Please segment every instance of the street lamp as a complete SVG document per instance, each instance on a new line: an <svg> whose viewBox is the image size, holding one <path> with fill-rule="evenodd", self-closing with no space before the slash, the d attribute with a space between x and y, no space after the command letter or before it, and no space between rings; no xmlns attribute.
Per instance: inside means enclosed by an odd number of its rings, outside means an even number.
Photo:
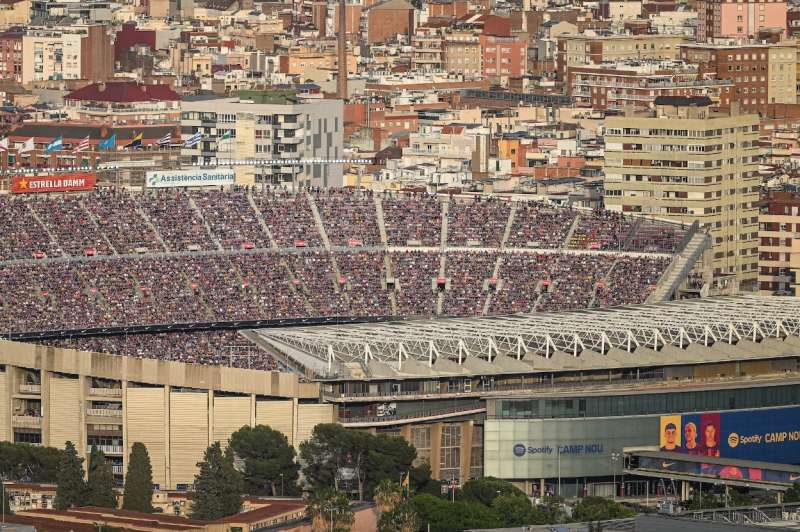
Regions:
<svg viewBox="0 0 800 532"><path fill-rule="evenodd" d="M284 474L282 473L280 473L281 485L281 495L283 498L284 494Z"/></svg>
<svg viewBox="0 0 800 532"><path fill-rule="evenodd" d="M612 472L613 482L613 498L615 501L617 492L616 485L616 462L622 458L622 454L617 452L612 452L610 457L611 461Z"/></svg>

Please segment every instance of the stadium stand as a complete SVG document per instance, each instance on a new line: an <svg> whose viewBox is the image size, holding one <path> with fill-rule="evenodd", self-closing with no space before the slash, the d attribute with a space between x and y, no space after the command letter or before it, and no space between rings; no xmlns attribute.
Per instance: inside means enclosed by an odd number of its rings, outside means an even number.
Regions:
<svg viewBox="0 0 800 532"><path fill-rule="evenodd" d="M231 190L146 192L140 193L109 189L87 193L38 197L0 197L0 219L5 229L0 236L0 332L78 331L98 327L121 327L335 316L471 316L564 310L644 302L686 240L687 230L681 226L604 212L557 208L536 202L511 203L497 199L444 198L422 194L358 195L348 190L303 192L298 194L244 187ZM110 336L80 344L112 352L149 353L173 359L191 355L196 362L241 364L219 355L219 346L232 341L223 334L194 332L163 341L158 335L137 336L136 340ZM447 230L447 246L441 247L441 234ZM380 239L385 230L388 247Z"/></svg>

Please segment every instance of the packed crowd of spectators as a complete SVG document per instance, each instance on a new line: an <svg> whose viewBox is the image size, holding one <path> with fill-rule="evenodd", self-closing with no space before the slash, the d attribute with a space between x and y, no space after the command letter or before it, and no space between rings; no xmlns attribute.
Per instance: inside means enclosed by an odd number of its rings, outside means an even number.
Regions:
<svg viewBox="0 0 800 532"><path fill-rule="evenodd" d="M41 253L49 257L57 257L61 256L58 246L52 241L42 225L36 219L28 201L6 195L0 195L0 236L0 261L19 259L31 259L35 253Z"/></svg>
<svg viewBox="0 0 800 532"><path fill-rule="evenodd" d="M181 332L92 337L45 340L39 342L45 345L140 358L162 360L196 364L225 366L261 370L275 370L284 369L265 351L250 342L235 331L206 331L202 332Z"/></svg>
<svg viewBox="0 0 800 532"><path fill-rule="evenodd" d="M191 198L200 210L204 219L208 224L213 234L224 249L263 248L270 248L270 242L259 224L258 217L249 202L246 189L242 187L237 187L231 191L197 192L191 194Z"/></svg>
<svg viewBox="0 0 800 532"><path fill-rule="evenodd" d="M354 252L356 253L336 253L335 257L341 277L340 282L340 287L346 290L346 296L353 314L373 316L386 316L392 313L390 304L389 293L386 289L385 282L386 276L383 253Z"/></svg>
<svg viewBox="0 0 800 532"><path fill-rule="evenodd" d="M333 190L317 191L316 196L316 203L331 245L336 246L360 245L367 246L376 246L382 244L378 224L376 206L371 192L356 193L347 189L331 189Z"/></svg>
<svg viewBox="0 0 800 532"><path fill-rule="evenodd" d="M448 253L446 259L446 276L449 280L450 287L445 293L444 302L442 311L444 315L453 316L479 316L483 314L483 310L488 292L488 282L493 275L498 253L477 252L475 253Z"/></svg>
<svg viewBox="0 0 800 532"><path fill-rule="evenodd" d="M30 206L64 252L73 256L80 256L86 254L107 255L112 253L110 248L89 212L83 206L79 196L46 196L37 198L30 202Z"/></svg>
<svg viewBox="0 0 800 532"><path fill-rule="evenodd" d="M626 247L627 250L636 251L666 253L672 253L676 252L683 241L687 232L685 228L679 225L674 225L662 223L655 223L651 221L644 220L635 233Z"/></svg>
<svg viewBox="0 0 800 532"><path fill-rule="evenodd" d="M286 255L286 259L289 269L295 276L293 280L301 290L309 304L314 316L343 316L350 315L350 309L345 297L343 280L336 277L329 254L324 252L314 251L309 253Z"/></svg>
<svg viewBox="0 0 800 532"><path fill-rule="evenodd" d="M482 200L478 197L473 201L464 201L453 198L449 203L448 220L448 244L455 246L465 246L474 243L481 247L499 247L504 235L510 212L510 207L508 202L492 199Z"/></svg>
<svg viewBox="0 0 800 532"><path fill-rule="evenodd" d="M598 287L596 298L596 306L605 307L619 305L643 303L656 287L658 281L670 262L670 257L620 256L613 267L610 273L603 281L602 286Z"/></svg>
<svg viewBox="0 0 800 532"><path fill-rule="evenodd" d="M310 247L317 247L322 246L322 240L314 219L312 210L305 193L293 194L277 191L267 190L253 196L266 224L279 247L294 247L299 244Z"/></svg>
<svg viewBox="0 0 800 532"><path fill-rule="evenodd" d="M588 308L592 302L597 282L602 279L609 270L614 260L613 255L587 254L561 254L550 267L550 285L546 287L538 304L536 310L541 312L575 310Z"/></svg>
<svg viewBox="0 0 800 532"><path fill-rule="evenodd" d="M407 246L411 241L423 246L440 246L441 232L442 205L437 197L426 194L415 194L410 196L401 195L385 196L381 199L386 232L389 245L398 246Z"/></svg>
<svg viewBox="0 0 800 532"><path fill-rule="evenodd" d="M168 189L163 191L145 193L138 198L144 211L159 233L169 250L175 252L186 251L193 247L204 250L216 249L199 212L191 207L189 195L179 190Z"/></svg>
<svg viewBox="0 0 800 532"><path fill-rule="evenodd" d="M92 215L96 221L99 229L107 238L118 254L127 254L132 253L139 249L144 249L151 252L158 252L165 251L164 246L159 242L155 232L139 213L137 199L128 190L121 189L98 189L81 197L82 204Z"/></svg>
<svg viewBox="0 0 800 532"><path fill-rule="evenodd" d="M437 308L438 293L435 288L440 269L440 253L415 251L389 253L390 257L393 277L395 284L395 293L398 315L432 316L436 314Z"/></svg>
<svg viewBox="0 0 800 532"><path fill-rule="evenodd" d="M523 312L533 312L542 288L540 283L549 282L551 267L559 255L554 253L503 253L498 281L491 298L489 313L493 315L507 314Z"/></svg>
<svg viewBox="0 0 800 532"><path fill-rule="evenodd" d="M559 248L563 246L567 235L578 213L571 209L549 207L539 202L520 202L517 208L507 244L510 247Z"/></svg>
<svg viewBox="0 0 800 532"><path fill-rule="evenodd" d="M581 213L578 224L570 239L569 248L576 249L621 250L634 225L634 218L615 212L600 209L596 209L590 213Z"/></svg>

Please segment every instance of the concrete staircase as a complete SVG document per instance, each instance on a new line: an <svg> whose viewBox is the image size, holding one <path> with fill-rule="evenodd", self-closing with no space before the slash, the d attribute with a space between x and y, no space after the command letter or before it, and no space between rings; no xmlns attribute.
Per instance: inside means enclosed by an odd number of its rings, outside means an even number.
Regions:
<svg viewBox="0 0 800 532"><path fill-rule="evenodd" d="M27 206L31 214L36 221L44 230L47 234L51 241L56 244L56 246L60 248L60 244L48 227L43 222L34 208L30 202L27 202ZM68 257L67 253L62 249L61 253L64 258Z"/></svg>
<svg viewBox="0 0 800 532"><path fill-rule="evenodd" d="M267 236L269 241L272 248L277 249L278 245L265 220L263 214L258 207L256 202L251 193L248 191L247 196L248 202L255 213L259 224L262 230Z"/></svg>
<svg viewBox="0 0 800 532"><path fill-rule="evenodd" d="M447 247L448 229L449 199L445 199L442 203L442 221L440 247L440 259L439 278L446 278L446 258L445 251ZM439 291L437 295L437 306L436 311L437 315L442 315L445 294L443 291Z"/></svg>
<svg viewBox="0 0 800 532"><path fill-rule="evenodd" d="M319 232L324 246L326 250L331 251L331 245L320 214L313 197L307 190L306 192L306 196L315 221L315 223Z"/></svg>
<svg viewBox="0 0 800 532"><path fill-rule="evenodd" d="M568 232L563 243L561 247L563 249L569 249L571 240L574 233L579 225L580 221L580 213L578 213L573 220Z"/></svg>
<svg viewBox="0 0 800 532"><path fill-rule="evenodd" d="M145 212L141 207L137 207L137 212L142 219L155 236L156 239L162 247L164 251L170 251L162 237L157 229Z"/></svg>
<svg viewBox="0 0 800 532"><path fill-rule="evenodd" d="M647 299L646 303L653 303L671 300L705 250L711 247L711 240L708 234L698 228L696 221L690 229L686 243L662 275L655 290Z"/></svg>
<svg viewBox="0 0 800 532"><path fill-rule="evenodd" d="M106 244L109 248L114 256L118 256L119 254L105 233L106 232L100 230L99 224L97 220L90 210L81 201L80 204L87 216L91 222L96 233L97 234L101 235Z"/></svg>
<svg viewBox="0 0 800 532"><path fill-rule="evenodd" d="M202 211L191 196L188 196L187 198L190 207L201 219L209 237L214 244L218 250L223 250L223 246L214 234L208 222L203 215Z"/></svg>

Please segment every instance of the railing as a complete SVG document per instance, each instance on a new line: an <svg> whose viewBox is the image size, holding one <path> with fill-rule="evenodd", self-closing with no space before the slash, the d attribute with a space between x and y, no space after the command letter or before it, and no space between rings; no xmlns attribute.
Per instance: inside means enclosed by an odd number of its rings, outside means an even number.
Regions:
<svg viewBox="0 0 800 532"><path fill-rule="evenodd" d="M368 416L344 418L340 417L339 422L344 425L352 423L360 423L391 422L412 419L435 417L461 413L474 410L485 409L485 405L478 401L455 407L415 412L402 415L384 416Z"/></svg>
<svg viewBox="0 0 800 532"><path fill-rule="evenodd" d="M122 397L122 388L90 388L89 391L90 395L111 397Z"/></svg>
<svg viewBox="0 0 800 532"><path fill-rule="evenodd" d="M94 408L90 408L86 410L86 414L90 416L107 417L122 417L122 409L106 409Z"/></svg>
<svg viewBox="0 0 800 532"><path fill-rule="evenodd" d="M41 394L41 384L21 384L19 387L19 393L26 394Z"/></svg>
<svg viewBox="0 0 800 532"><path fill-rule="evenodd" d="M41 417L37 416L12 415L12 426L20 427L39 428L41 427Z"/></svg>
<svg viewBox="0 0 800 532"><path fill-rule="evenodd" d="M91 449L93 447L98 449L106 454L123 454L123 446L119 445L100 445L90 444L87 446Z"/></svg>
<svg viewBox="0 0 800 532"><path fill-rule="evenodd" d="M121 465L112 465L112 470L113 474L117 475L121 475L124 473L123 466Z"/></svg>

